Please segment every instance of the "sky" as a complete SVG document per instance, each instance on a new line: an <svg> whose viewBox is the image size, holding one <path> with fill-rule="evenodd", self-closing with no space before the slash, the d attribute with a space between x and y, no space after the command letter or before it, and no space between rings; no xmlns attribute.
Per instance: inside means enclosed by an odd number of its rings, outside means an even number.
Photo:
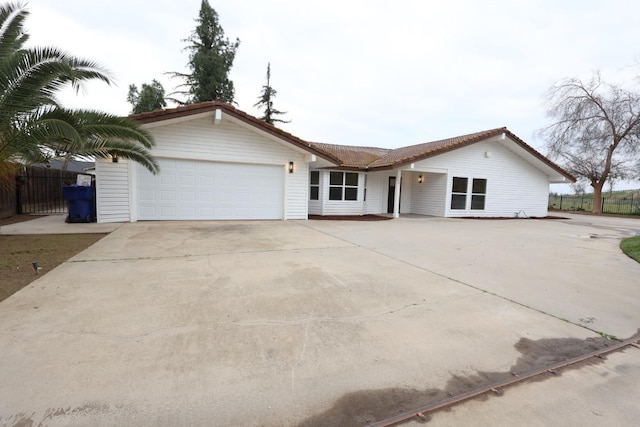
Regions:
<svg viewBox="0 0 640 427"><path fill-rule="evenodd" d="M267 62L271 63L271 86L278 91L274 107L288 113L281 128L303 139L316 142L393 148L461 135L504 126L545 155L544 141L535 135L537 130L550 124L543 101L544 93L553 83L568 77L587 78L598 69L609 81L635 85L640 74L640 2L620 0L521 0L501 1L447 0L395 0L210 0L227 38L241 40L230 76L235 86L237 108L259 117L260 112L254 105L266 80ZM185 38L194 30L201 0L29 0L26 4L31 14L25 24L33 46L56 46L75 55L94 60L109 70L116 83L110 86L98 82L87 84L82 93L65 92L60 99L66 107L97 109L120 115L130 114L131 106L126 100L129 85L160 81L169 94L181 82L168 77L167 72L188 72ZM622 187L639 188L640 183L628 183Z"/></svg>

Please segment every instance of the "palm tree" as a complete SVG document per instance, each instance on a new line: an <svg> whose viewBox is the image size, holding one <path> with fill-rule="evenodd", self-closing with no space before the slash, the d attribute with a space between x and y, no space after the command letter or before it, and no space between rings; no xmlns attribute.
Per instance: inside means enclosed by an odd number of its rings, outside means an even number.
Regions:
<svg viewBox="0 0 640 427"><path fill-rule="evenodd" d="M17 162L24 164L44 162L53 157L88 157L105 158L115 156L136 161L155 174L160 169L148 150L155 144L152 136L132 120L97 111L67 109L60 105L55 96L63 88L70 86L78 91L87 80L99 80L108 84L112 82L105 69L94 62L79 58L53 47L23 47L28 38L23 25L28 13L20 4L7 4L0 6L0 178Z"/></svg>

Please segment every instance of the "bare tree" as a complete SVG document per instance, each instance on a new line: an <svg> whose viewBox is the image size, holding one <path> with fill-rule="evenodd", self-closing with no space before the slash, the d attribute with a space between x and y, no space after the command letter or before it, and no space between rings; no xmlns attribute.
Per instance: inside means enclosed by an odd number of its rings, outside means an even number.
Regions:
<svg viewBox="0 0 640 427"><path fill-rule="evenodd" d="M582 181L577 181L574 183L570 184L570 186L573 191L575 195L584 195L585 193L585 183Z"/></svg>
<svg viewBox="0 0 640 427"><path fill-rule="evenodd" d="M635 174L633 163L638 161L637 156L640 151L640 93L607 83L602 80L600 73L596 72L588 82L573 78L563 80L550 88L545 97L547 105L547 115L556 121L538 132L546 141L549 156L561 162L565 168L579 179L587 180L594 190L593 213L602 213L602 189L609 179L619 180Z"/></svg>

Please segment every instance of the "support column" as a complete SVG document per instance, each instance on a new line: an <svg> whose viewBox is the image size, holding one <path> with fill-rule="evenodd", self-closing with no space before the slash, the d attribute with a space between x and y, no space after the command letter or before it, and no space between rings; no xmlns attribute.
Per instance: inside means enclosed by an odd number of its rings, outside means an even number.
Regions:
<svg viewBox="0 0 640 427"><path fill-rule="evenodd" d="M399 209L400 211L400 203L401 181L401 170L399 169L397 170L394 197L394 207L393 218L398 218L400 214Z"/></svg>

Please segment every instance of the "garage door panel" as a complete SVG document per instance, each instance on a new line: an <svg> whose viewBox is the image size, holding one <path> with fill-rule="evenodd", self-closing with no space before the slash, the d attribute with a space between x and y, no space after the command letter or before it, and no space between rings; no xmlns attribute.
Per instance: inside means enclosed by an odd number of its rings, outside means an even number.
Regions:
<svg viewBox="0 0 640 427"><path fill-rule="evenodd" d="M211 186L215 185L215 178L210 176L201 175L197 175L199 176L196 176L196 184L199 186Z"/></svg>
<svg viewBox="0 0 640 427"><path fill-rule="evenodd" d="M161 173L155 176L139 166L137 170L137 192L138 216L140 220L242 219L282 219L284 199L284 166L239 164L163 159L159 159Z"/></svg>
<svg viewBox="0 0 640 427"><path fill-rule="evenodd" d="M193 202L197 200L195 191L184 191L180 193L180 200L184 202Z"/></svg>
<svg viewBox="0 0 640 427"><path fill-rule="evenodd" d="M190 174L188 175L180 175L179 177L179 181L180 185L185 186L193 186L198 185L197 181L197 176L195 175Z"/></svg>
<svg viewBox="0 0 640 427"><path fill-rule="evenodd" d="M139 173L138 179L138 183L144 185L148 185L153 183L153 176L149 174L145 174L141 175Z"/></svg>
<svg viewBox="0 0 640 427"><path fill-rule="evenodd" d="M160 194L160 200L162 201L166 201L173 202L177 201L176 195L176 191L162 191L161 189Z"/></svg>
<svg viewBox="0 0 640 427"><path fill-rule="evenodd" d="M164 217L175 217L177 213L177 208L174 206L161 206L160 209L160 215Z"/></svg>
<svg viewBox="0 0 640 427"><path fill-rule="evenodd" d="M148 190L141 190L143 191L139 191L138 196L139 201L142 202L147 202L154 201L155 199L153 192Z"/></svg>
<svg viewBox="0 0 640 427"><path fill-rule="evenodd" d="M172 174L164 174L160 176L160 180L161 180L160 184L167 185L175 185L176 183L176 177L175 173L170 173Z"/></svg>
<svg viewBox="0 0 640 427"><path fill-rule="evenodd" d="M210 203L214 201L214 193L211 191L199 191L198 194L198 200L200 200L204 202L210 202Z"/></svg>

